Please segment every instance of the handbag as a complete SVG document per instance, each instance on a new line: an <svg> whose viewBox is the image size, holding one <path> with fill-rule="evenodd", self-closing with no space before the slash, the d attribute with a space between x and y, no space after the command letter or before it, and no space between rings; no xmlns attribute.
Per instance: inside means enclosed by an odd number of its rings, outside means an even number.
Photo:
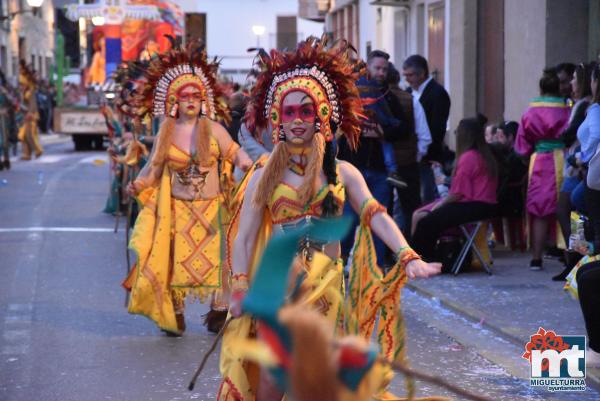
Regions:
<svg viewBox="0 0 600 401"><path fill-rule="evenodd" d="M600 191L600 146L598 146L594 155L590 160L588 164L587 183L588 188L595 190Z"/></svg>

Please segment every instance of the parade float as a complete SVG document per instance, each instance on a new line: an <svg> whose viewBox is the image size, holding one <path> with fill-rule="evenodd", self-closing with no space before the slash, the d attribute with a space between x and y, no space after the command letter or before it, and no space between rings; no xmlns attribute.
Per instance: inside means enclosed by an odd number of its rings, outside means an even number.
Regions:
<svg viewBox="0 0 600 401"><path fill-rule="evenodd" d="M114 96L114 84L112 74L122 62L147 59L158 53L166 51L171 45L165 35L180 37L183 32L183 15L178 6L169 2L154 0L102 0L93 4L74 4L67 6L66 16L73 21L85 21L93 23L80 23L92 39L88 46L94 50L90 63L82 72L79 87L85 90L85 95L79 97L77 101L61 105L55 109L54 131L72 135L76 150L93 148L100 149L108 132L104 118L100 110L101 105L106 102L111 103Z"/></svg>

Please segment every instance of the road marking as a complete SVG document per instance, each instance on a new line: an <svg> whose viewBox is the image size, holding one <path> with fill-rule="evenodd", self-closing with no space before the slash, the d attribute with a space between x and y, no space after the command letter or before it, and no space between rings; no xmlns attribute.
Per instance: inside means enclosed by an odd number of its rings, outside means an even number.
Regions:
<svg viewBox="0 0 600 401"><path fill-rule="evenodd" d="M99 165L106 164L108 161L108 155L105 153L102 154L98 154L84 158L83 158L77 162L80 164L92 164Z"/></svg>
<svg viewBox="0 0 600 401"><path fill-rule="evenodd" d="M114 232L114 228L105 228L83 227L18 227L16 228L0 228L0 233L28 232L107 232Z"/></svg>

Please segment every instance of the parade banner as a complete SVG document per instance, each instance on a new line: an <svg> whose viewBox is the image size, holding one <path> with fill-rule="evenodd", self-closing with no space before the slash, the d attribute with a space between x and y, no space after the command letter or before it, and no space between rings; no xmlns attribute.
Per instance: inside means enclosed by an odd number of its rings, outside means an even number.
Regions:
<svg viewBox="0 0 600 401"><path fill-rule="evenodd" d="M148 57L157 52L164 52L170 48L170 42L164 35L179 36L183 35L183 18L184 14L178 6L170 2L151 0L145 0L136 4L153 5L157 7L160 13L160 20L156 21L131 19L123 22L122 29L122 57L123 61L130 61Z"/></svg>
<svg viewBox="0 0 600 401"><path fill-rule="evenodd" d="M55 121L54 129L58 132L63 133L74 133L78 134L85 133L95 133L100 134L108 132L104 118L100 111L76 110L61 110L56 113L58 118Z"/></svg>

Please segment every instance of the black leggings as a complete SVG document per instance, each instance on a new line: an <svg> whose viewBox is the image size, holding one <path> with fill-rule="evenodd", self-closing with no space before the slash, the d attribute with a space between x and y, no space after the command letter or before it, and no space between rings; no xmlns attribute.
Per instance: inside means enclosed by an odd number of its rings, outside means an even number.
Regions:
<svg viewBox="0 0 600 401"><path fill-rule="evenodd" d="M494 217L496 214L496 205L483 202L453 202L444 205L428 214L419 221L416 227L412 240L412 247L426 260L430 261L435 257L434 253L437 240L444 231L448 229L465 223L477 221Z"/></svg>
<svg viewBox="0 0 600 401"><path fill-rule="evenodd" d="M578 289L579 299L585 322L589 341L589 347L596 352L600 352L600 261L597 261L581 266L577 273L576 277Z"/></svg>
<svg viewBox="0 0 600 401"><path fill-rule="evenodd" d="M589 218L591 222L594 233L594 237L592 240L596 249L597 254L600 250L600 191L589 188L586 184L584 196L585 203Z"/></svg>

